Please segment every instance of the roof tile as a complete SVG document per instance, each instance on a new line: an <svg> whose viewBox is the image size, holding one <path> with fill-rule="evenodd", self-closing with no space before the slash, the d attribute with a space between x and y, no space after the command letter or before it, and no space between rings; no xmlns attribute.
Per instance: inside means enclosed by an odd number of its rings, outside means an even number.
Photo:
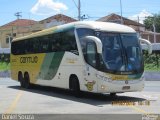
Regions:
<svg viewBox="0 0 160 120"><path fill-rule="evenodd" d="M15 26L27 26L32 25L36 23L37 23L37 21L25 19L16 19L18 20L13 21L2 26L1 27Z"/></svg>

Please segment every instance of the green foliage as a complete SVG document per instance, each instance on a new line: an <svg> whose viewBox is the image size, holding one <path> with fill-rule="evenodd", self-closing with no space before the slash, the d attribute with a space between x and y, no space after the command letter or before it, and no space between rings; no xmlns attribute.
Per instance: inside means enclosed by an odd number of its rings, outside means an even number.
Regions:
<svg viewBox="0 0 160 120"><path fill-rule="evenodd" d="M146 29L153 31L153 24L155 21L156 32L160 33L160 13L158 14L154 14L154 16L152 17L147 17L144 21L144 22Z"/></svg>
<svg viewBox="0 0 160 120"><path fill-rule="evenodd" d="M2 62L0 62L0 71L6 71L10 70L10 63Z"/></svg>
<svg viewBox="0 0 160 120"><path fill-rule="evenodd" d="M143 58L144 56L144 60L145 70L152 71L160 71L160 53L156 52L155 52L150 55L145 51L144 50Z"/></svg>
<svg viewBox="0 0 160 120"><path fill-rule="evenodd" d="M6 54L2 53L4 54L0 54L0 62L5 62L9 63L10 61L10 54Z"/></svg>
<svg viewBox="0 0 160 120"><path fill-rule="evenodd" d="M0 54L0 71L6 71L10 70L10 54Z"/></svg>

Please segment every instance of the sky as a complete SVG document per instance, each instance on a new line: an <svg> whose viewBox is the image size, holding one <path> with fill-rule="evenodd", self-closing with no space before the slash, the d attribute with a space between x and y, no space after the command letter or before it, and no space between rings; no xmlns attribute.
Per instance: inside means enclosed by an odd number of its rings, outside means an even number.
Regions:
<svg viewBox="0 0 160 120"><path fill-rule="evenodd" d="M15 15L16 12L21 12L22 17L20 18L25 19L30 19L38 21L54 15L59 13L67 15L76 19L78 15L78 11L77 6L78 0L0 0L0 26L8 23L17 19ZM160 13L160 0L121 0L122 4L122 15L125 17L130 18L128 19L138 20L138 15L141 23L142 22L146 15L147 16L151 16L156 13ZM120 4L120 0L81 0L81 14L86 16L87 20L95 20L108 15L112 13L121 14Z"/></svg>

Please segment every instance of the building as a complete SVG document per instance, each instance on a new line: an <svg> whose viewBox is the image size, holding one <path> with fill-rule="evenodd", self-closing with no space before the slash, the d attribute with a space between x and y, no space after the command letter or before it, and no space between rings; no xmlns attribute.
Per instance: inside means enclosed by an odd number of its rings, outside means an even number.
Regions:
<svg viewBox="0 0 160 120"><path fill-rule="evenodd" d="M160 33L155 33L151 31L146 31L145 27L146 26L142 24L132 20L128 19L124 17L122 17L122 24L126 25L133 28L138 34L139 32L140 37L141 37L148 40L152 43L160 43ZM121 16L113 13L114 14L111 14L107 16L101 18L96 21L108 22L112 22L121 24Z"/></svg>
<svg viewBox="0 0 160 120"><path fill-rule="evenodd" d="M77 21L77 20L68 16L62 14L58 14L53 16L52 16L43 20L39 21L40 24L43 24L45 29L48 28L55 26L64 24L73 22Z"/></svg>
<svg viewBox="0 0 160 120"><path fill-rule="evenodd" d="M151 31L143 31L145 32L141 33L141 37L148 40L152 43L160 43L160 33L155 33Z"/></svg>
<svg viewBox="0 0 160 120"><path fill-rule="evenodd" d="M39 22L33 20L23 19L18 19L14 21L13 21L2 26L0 26L0 47L3 48L8 48L10 44L10 41L14 38L19 37L30 34L33 32L37 31L42 30L42 25L39 24Z"/></svg>
<svg viewBox="0 0 160 120"><path fill-rule="evenodd" d="M18 37L24 36L32 33L35 32L48 28L55 26L64 24L77 21L77 20L70 17L66 16L62 14L59 14L55 15L40 21L37 21L25 19L18 19L9 23L6 24L2 26L0 26L0 48L8 48L10 44L11 39Z"/></svg>
<svg viewBox="0 0 160 120"><path fill-rule="evenodd" d="M96 21L108 22L112 22L121 24L121 20L122 18L122 24L129 26L136 30L138 33L143 33L141 32L145 31L145 26L142 24L132 20L128 19L124 17L120 18L122 17L121 16L113 13L109 15L101 18Z"/></svg>

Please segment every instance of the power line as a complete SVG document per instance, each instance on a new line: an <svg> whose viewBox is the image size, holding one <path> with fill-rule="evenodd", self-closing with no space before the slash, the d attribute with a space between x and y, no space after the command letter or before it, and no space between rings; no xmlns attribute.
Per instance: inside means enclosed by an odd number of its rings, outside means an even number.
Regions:
<svg viewBox="0 0 160 120"><path fill-rule="evenodd" d="M77 8L78 8L78 6L75 1L76 0L72 0Z"/></svg>
<svg viewBox="0 0 160 120"><path fill-rule="evenodd" d="M78 6L75 1L76 0L71 0L73 1L75 5L78 10L78 19L80 22L81 18L81 2L82 1L78 0Z"/></svg>

